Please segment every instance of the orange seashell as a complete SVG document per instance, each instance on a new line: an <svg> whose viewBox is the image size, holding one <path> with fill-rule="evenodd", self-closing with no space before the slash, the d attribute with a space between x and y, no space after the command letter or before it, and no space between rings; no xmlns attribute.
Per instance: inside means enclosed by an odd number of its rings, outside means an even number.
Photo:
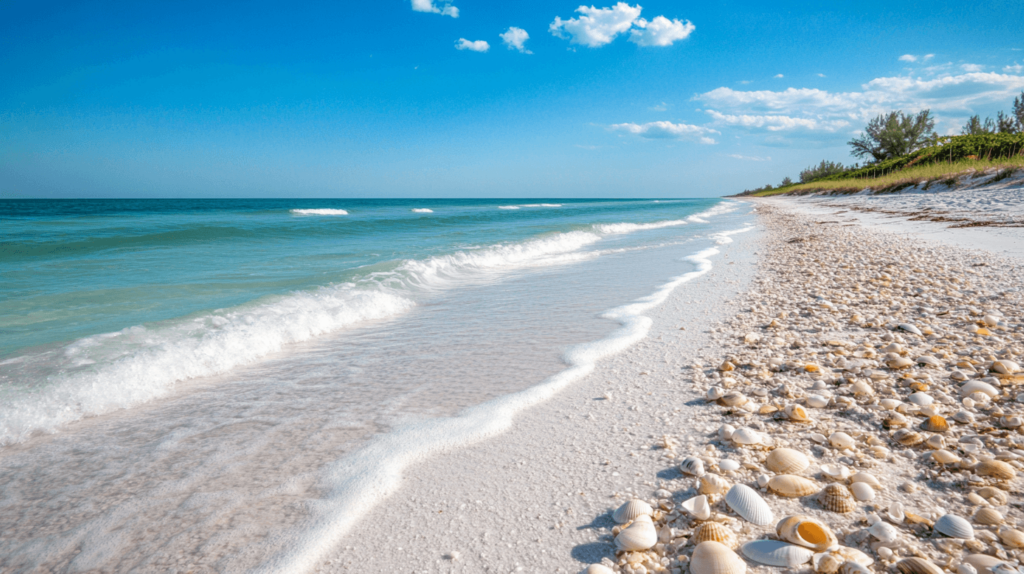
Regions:
<svg viewBox="0 0 1024 574"><path fill-rule="evenodd" d="M932 432L947 432L950 428L948 421L940 415L933 415L926 420L922 425L922 429Z"/></svg>

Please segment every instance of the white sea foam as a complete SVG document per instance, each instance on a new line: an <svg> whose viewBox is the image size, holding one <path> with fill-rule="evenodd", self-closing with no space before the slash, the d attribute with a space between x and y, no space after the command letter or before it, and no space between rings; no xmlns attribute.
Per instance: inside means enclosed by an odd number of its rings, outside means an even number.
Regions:
<svg viewBox="0 0 1024 574"><path fill-rule="evenodd" d="M683 259L695 265L694 270L669 280L650 295L606 312L601 316L617 321L621 326L603 339L571 348L565 355L568 368L535 386L467 409L457 416L437 419L397 428L354 453L326 466L319 479L324 495L312 509L312 517L301 530L280 533L287 541L285 551L266 562L255 571L269 573L310 571L332 551L352 526L367 512L398 489L405 469L410 465L433 455L465 446L505 432L519 412L548 400L565 387L592 372L598 360L621 352L643 339L650 330L653 321L643 314L663 303L676 288L709 272L713 268L710 258L720 252L715 248L708 248Z"/></svg>
<svg viewBox="0 0 1024 574"><path fill-rule="evenodd" d="M433 209L423 208L413 208L411 211L414 213L433 213Z"/></svg>
<svg viewBox="0 0 1024 574"><path fill-rule="evenodd" d="M734 230L726 231L720 233L712 234L711 238L715 240L716 244L721 245L729 244L733 242L732 235L743 233L753 230L754 226L748 226L743 228Z"/></svg>
<svg viewBox="0 0 1024 574"><path fill-rule="evenodd" d="M505 210L517 210L521 208L518 206L498 206L498 209Z"/></svg>
<svg viewBox="0 0 1024 574"><path fill-rule="evenodd" d="M602 224L598 224L594 225L594 229L603 234L624 234L639 231L657 229L676 226L686 225L688 221L682 220L669 220L665 221L642 224L630 223Z"/></svg>
<svg viewBox="0 0 1024 574"><path fill-rule="evenodd" d="M350 213L343 209L293 209L289 211L296 215L313 215L330 216L347 215Z"/></svg>

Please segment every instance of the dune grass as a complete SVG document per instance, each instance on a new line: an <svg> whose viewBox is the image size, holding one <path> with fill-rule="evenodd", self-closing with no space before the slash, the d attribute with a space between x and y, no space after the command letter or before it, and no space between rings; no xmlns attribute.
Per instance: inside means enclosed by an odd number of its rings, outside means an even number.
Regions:
<svg viewBox="0 0 1024 574"><path fill-rule="evenodd" d="M993 160L979 159L968 159L947 163L940 162L917 166L913 166L875 177L852 178L829 180L822 180L792 185L754 193L749 195L762 197L784 194L792 194L796 195L824 191L840 193L853 193L868 189L877 192L893 192L923 183L933 184L944 183L955 184L957 179L964 176L995 174L998 179L1008 177L1018 170L1024 170L1024 157L1013 157Z"/></svg>

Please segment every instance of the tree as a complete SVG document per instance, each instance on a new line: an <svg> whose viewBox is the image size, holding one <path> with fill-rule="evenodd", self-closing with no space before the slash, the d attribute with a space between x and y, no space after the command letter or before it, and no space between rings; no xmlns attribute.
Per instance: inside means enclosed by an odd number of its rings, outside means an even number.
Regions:
<svg viewBox="0 0 1024 574"><path fill-rule="evenodd" d="M1024 91L1022 91L1020 98L1015 98L1013 104L1013 112L1016 122L1016 128L1018 132L1024 132Z"/></svg>
<svg viewBox="0 0 1024 574"><path fill-rule="evenodd" d="M784 187L786 186L793 185L793 181L790 177L786 176L782 181L780 185L780 187Z"/></svg>
<svg viewBox="0 0 1024 574"><path fill-rule="evenodd" d="M852 154L858 157L871 157L875 162L908 154L926 146L933 133L935 121L931 116L930 110L924 110L916 115L906 114L901 111L894 111L880 115L869 122L864 131L864 136L848 141L853 149Z"/></svg>
<svg viewBox="0 0 1024 574"><path fill-rule="evenodd" d="M967 135L978 135L995 133L996 129L996 125L991 118L987 118L982 122L979 115L973 115L963 127L960 134Z"/></svg>
<svg viewBox="0 0 1024 574"><path fill-rule="evenodd" d="M846 171L847 168L840 163L822 160L820 164L816 166L811 166L800 172L800 181L804 183Z"/></svg>
<svg viewBox="0 0 1024 574"><path fill-rule="evenodd" d="M1015 117L1011 115L1005 114L1000 110L997 115L996 128L999 133L1009 133L1013 134L1018 132L1017 122Z"/></svg>

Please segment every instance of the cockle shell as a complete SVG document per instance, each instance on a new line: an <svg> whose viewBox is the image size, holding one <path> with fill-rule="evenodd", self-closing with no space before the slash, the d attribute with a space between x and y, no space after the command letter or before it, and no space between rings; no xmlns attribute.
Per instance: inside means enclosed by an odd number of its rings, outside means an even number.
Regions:
<svg viewBox="0 0 1024 574"><path fill-rule="evenodd" d="M844 485L838 484L829 484L823 490L819 500L824 509L832 512L845 513L853 511L856 507L856 502L849 490Z"/></svg>
<svg viewBox="0 0 1024 574"><path fill-rule="evenodd" d="M855 445L855 441L851 436L844 432L834 432L829 437L829 443L835 448L843 450L851 448Z"/></svg>
<svg viewBox="0 0 1024 574"><path fill-rule="evenodd" d="M854 474L850 477L851 484L853 483L862 482L870 485L874 488L882 488L880 481L873 475L867 472L862 471Z"/></svg>
<svg viewBox="0 0 1024 574"><path fill-rule="evenodd" d="M852 562L864 566L869 566L874 563L874 559L860 550L853 548L841 546L830 551L815 554L812 558L812 566L817 573L822 574L834 574L839 571L840 566L847 562Z"/></svg>
<svg viewBox="0 0 1024 574"><path fill-rule="evenodd" d="M743 427L738 429L733 433L731 438L733 442L743 445L753 445L762 443L762 438L761 434L754 430L747 427Z"/></svg>
<svg viewBox="0 0 1024 574"><path fill-rule="evenodd" d="M984 525L998 525L1004 523L1004 516L997 510L990 507L982 507L974 514L974 521L979 524Z"/></svg>
<svg viewBox="0 0 1024 574"><path fill-rule="evenodd" d="M937 520L932 528L937 532L952 538L967 539L974 539L974 531L969 521L961 517L950 514L946 514Z"/></svg>
<svg viewBox="0 0 1024 574"><path fill-rule="evenodd" d="M963 558L963 562L969 564L975 568L979 574L994 574L994 568L1004 563L1004 561L994 556L983 554L972 554Z"/></svg>
<svg viewBox="0 0 1024 574"><path fill-rule="evenodd" d="M988 501L995 506L1005 506L1008 502L1008 496L1006 492L1000 489L990 486L979 488L977 494Z"/></svg>
<svg viewBox="0 0 1024 574"><path fill-rule="evenodd" d="M746 570L746 564L734 551L719 542L711 541L704 541L697 545L691 557L689 565L691 574L744 574Z"/></svg>
<svg viewBox="0 0 1024 574"><path fill-rule="evenodd" d="M1015 548L1024 548L1024 532L1015 529L1007 526L1001 526L998 531L998 535L1003 544Z"/></svg>
<svg viewBox="0 0 1024 574"><path fill-rule="evenodd" d="M774 517L768 503L755 491L742 483L733 486L725 496L725 502L736 513L747 521L760 526L767 526L773 522Z"/></svg>
<svg viewBox="0 0 1024 574"><path fill-rule="evenodd" d="M711 509L706 495L700 495L684 501L680 504L681 508L698 520L707 520L711 515Z"/></svg>
<svg viewBox="0 0 1024 574"><path fill-rule="evenodd" d="M925 441L925 437L919 433L906 429L900 429L893 434L892 437L894 441L904 446L914 446Z"/></svg>
<svg viewBox="0 0 1024 574"><path fill-rule="evenodd" d="M628 552L646 550L658 543L658 533L650 517L646 515L640 515L628 526L619 532L615 539L615 543L618 551L626 551Z"/></svg>
<svg viewBox="0 0 1024 574"><path fill-rule="evenodd" d="M774 477L769 481L768 486L769 490L781 496L788 497L801 497L810 495L819 492L820 488L814 481L797 475L779 475Z"/></svg>
<svg viewBox="0 0 1024 574"><path fill-rule="evenodd" d="M723 524L716 522L707 522L697 527L688 541L696 545L706 541L713 541L718 542L734 550L740 545L736 533Z"/></svg>
<svg viewBox="0 0 1024 574"><path fill-rule="evenodd" d="M654 511L650 504L642 500L634 499L625 503L613 512L612 517L615 522L619 524L624 524L633 520L642 515L651 516Z"/></svg>
<svg viewBox="0 0 1024 574"><path fill-rule="evenodd" d="M879 520L869 528L869 532L872 536L881 541L887 543L893 542L899 537L899 531L892 524Z"/></svg>
<svg viewBox="0 0 1024 574"><path fill-rule="evenodd" d="M680 464L680 469L683 473L699 477L703 476L705 473L704 461L695 457L686 457Z"/></svg>
<svg viewBox="0 0 1024 574"><path fill-rule="evenodd" d="M725 491L729 486L729 482L725 479L718 475L712 474L706 474L700 478L700 482L698 490L698 494L718 494Z"/></svg>
<svg viewBox="0 0 1024 574"><path fill-rule="evenodd" d="M950 427L948 422L941 415L933 415L924 421L921 426L923 429L932 432L944 432L948 431Z"/></svg>
<svg viewBox="0 0 1024 574"><path fill-rule="evenodd" d="M995 478L999 480L1011 480L1015 477L1016 473L1015 469L1009 464L1003 461L994 460L980 462L974 469L974 472L980 476L987 476Z"/></svg>
<svg viewBox="0 0 1024 574"><path fill-rule="evenodd" d="M742 545L741 552L750 560L758 563L776 567L795 568L811 560L814 552L806 548L774 540L755 540Z"/></svg>
<svg viewBox="0 0 1024 574"><path fill-rule="evenodd" d="M867 482L854 482L850 487L852 493L855 499L863 502L872 500L876 494L874 490Z"/></svg>
<svg viewBox="0 0 1024 574"><path fill-rule="evenodd" d="M791 421L801 423L808 423L813 421L803 406L795 404L790 404L785 407L784 412L785 414Z"/></svg>
<svg viewBox="0 0 1024 574"><path fill-rule="evenodd" d="M776 448L771 451L768 456L766 462L768 469L775 473L784 474L793 474L801 472L807 468L810 464L808 458L802 452L788 448Z"/></svg>
<svg viewBox="0 0 1024 574"><path fill-rule="evenodd" d="M900 574L944 574L943 570L928 560L917 557L909 557L897 562L896 567Z"/></svg>
<svg viewBox="0 0 1024 574"><path fill-rule="evenodd" d="M800 515L794 515L783 519L776 525L776 532L780 539L801 546L812 549L816 552L822 552L838 546L838 540L827 525L820 521L811 517Z"/></svg>

